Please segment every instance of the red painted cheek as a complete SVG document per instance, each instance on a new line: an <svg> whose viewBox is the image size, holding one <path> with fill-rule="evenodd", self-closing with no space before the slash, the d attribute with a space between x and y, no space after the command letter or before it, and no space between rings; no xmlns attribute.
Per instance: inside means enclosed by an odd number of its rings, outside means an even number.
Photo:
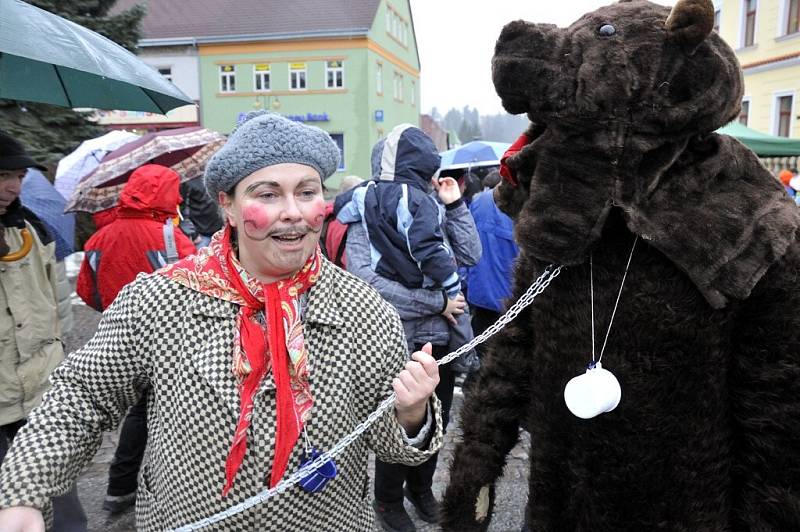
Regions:
<svg viewBox="0 0 800 532"><path fill-rule="evenodd" d="M246 225L250 225L254 229L262 231L268 228L273 224L275 220L264 206L257 204L248 204L243 210L243 219Z"/></svg>
<svg viewBox="0 0 800 532"><path fill-rule="evenodd" d="M307 219L310 226L315 230L317 230L321 228L323 224L325 216L326 206L324 200L322 199L313 202L310 206Z"/></svg>

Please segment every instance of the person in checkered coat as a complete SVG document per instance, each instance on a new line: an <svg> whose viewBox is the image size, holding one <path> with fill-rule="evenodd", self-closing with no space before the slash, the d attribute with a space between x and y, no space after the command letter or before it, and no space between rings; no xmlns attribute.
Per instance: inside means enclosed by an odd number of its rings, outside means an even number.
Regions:
<svg viewBox="0 0 800 532"><path fill-rule="evenodd" d="M263 112L247 118L208 164L205 180L209 194L220 201L227 222L208 248L153 273L143 274L124 289L105 313L96 335L81 349L71 354L52 376L52 388L16 438L0 474L0 529L14 531L42 530L51 496L66 491L97 450L103 431L114 429L127 409L149 388L148 411L149 440L139 480L136 510L137 530L160 530L188 525L233 506L290 476L314 450L327 450L361 423L394 390L395 405L335 459L336 476L319 491L310 493L297 486L216 525L223 530L374 530L374 515L368 492L367 451L372 449L381 460L414 465L431 457L442 445L441 409L433 392L440 378L429 345L409 357L402 326L396 311L365 283L328 262L319 252L318 241L324 215L322 181L337 169L340 152L324 131Z"/></svg>

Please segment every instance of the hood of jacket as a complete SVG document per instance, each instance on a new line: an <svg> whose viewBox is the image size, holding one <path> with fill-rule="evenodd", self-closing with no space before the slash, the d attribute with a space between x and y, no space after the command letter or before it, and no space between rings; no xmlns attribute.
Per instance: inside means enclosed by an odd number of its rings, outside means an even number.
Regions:
<svg viewBox="0 0 800 532"><path fill-rule="evenodd" d="M430 179L439 169L441 160L436 147L431 138L420 129L407 123L396 126L385 139L376 144L372 154L373 174L378 180L410 185L427 192L431 189ZM379 156L380 166L376 168Z"/></svg>
<svg viewBox="0 0 800 532"><path fill-rule="evenodd" d="M159 165L150 164L142 166L134 171L120 194L117 217L146 217L164 221L168 218L176 216L178 207L182 200L179 193L180 181L180 176L169 168Z"/></svg>

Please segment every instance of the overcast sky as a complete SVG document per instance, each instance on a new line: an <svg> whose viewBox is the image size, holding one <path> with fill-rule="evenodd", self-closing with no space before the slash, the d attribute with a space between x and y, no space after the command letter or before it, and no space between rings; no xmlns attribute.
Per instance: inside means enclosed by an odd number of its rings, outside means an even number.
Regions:
<svg viewBox="0 0 800 532"><path fill-rule="evenodd" d="M562 27L568 26L585 13L613 2L606 0L410 0L421 64L421 111L427 113L434 105L442 115L453 106L460 109L465 105L478 108L482 115L504 112L491 81L491 58L495 42L503 26L512 20L521 19L533 22L552 23ZM654 0L662 5L673 5L675 0Z"/></svg>

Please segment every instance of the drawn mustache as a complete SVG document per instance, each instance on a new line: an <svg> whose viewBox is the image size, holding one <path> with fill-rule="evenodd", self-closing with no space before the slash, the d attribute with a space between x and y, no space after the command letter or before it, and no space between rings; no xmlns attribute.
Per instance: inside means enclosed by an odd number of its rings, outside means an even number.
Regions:
<svg viewBox="0 0 800 532"><path fill-rule="evenodd" d="M311 227L304 227L302 228L280 229L272 231L267 234L268 237L289 237L304 236L309 233L319 233L321 230L321 226L318 230Z"/></svg>
<svg viewBox="0 0 800 532"><path fill-rule="evenodd" d="M258 235L253 233L254 225L251 221L245 221L245 229L250 238L260 241L275 237L303 237L309 233L320 234L322 227L315 229L311 227L294 227L277 229L270 231L263 235Z"/></svg>

